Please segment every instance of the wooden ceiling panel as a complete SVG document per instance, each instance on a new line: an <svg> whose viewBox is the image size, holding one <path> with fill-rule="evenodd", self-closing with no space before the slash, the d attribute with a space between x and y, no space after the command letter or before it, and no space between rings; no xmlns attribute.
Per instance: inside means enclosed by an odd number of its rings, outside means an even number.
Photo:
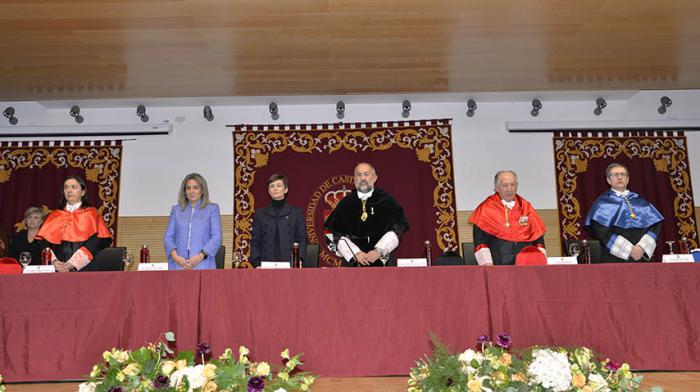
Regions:
<svg viewBox="0 0 700 392"><path fill-rule="evenodd" d="M689 0L665 2L650 0L535 0L526 2L514 0L283 0L269 1L247 0L58 0L0 1L0 100L29 100L248 95L507 91L544 90L686 89L700 87L700 2Z"/></svg>

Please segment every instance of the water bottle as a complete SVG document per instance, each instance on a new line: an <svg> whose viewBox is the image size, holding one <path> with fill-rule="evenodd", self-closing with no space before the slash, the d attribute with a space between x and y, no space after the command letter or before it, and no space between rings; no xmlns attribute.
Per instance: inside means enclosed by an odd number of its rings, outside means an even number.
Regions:
<svg viewBox="0 0 700 392"><path fill-rule="evenodd" d="M140 252L140 257L139 262L142 263L149 263L150 261L150 253L148 248L146 244L143 244L141 249Z"/></svg>
<svg viewBox="0 0 700 392"><path fill-rule="evenodd" d="M431 266L432 264L432 257L431 244L429 240L426 240L424 243L424 247L425 255L427 263L427 266Z"/></svg>
<svg viewBox="0 0 700 392"><path fill-rule="evenodd" d="M292 256L292 268L301 268L300 257L300 247L299 243L293 243L292 246L292 250L291 248Z"/></svg>
<svg viewBox="0 0 700 392"><path fill-rule="evenodd" d="M690 242L687 237L685 237L685 236L681 238L680 243L680 253L683 254L689 254L691 253L691 249Z"/></svg>
<svg viewBox="0 0 700 392"><path fill-rule="evenodd" d="M50 247L47 247L42 251L41 256L41 265L51 265L52 256Z"/></svg>
<svg viewBox="0 0 700 392"><path fill-rule="evenodd" d="M583 239L581 245L582 264L591 264L591 259L590 246L587 239Z"/></svg>

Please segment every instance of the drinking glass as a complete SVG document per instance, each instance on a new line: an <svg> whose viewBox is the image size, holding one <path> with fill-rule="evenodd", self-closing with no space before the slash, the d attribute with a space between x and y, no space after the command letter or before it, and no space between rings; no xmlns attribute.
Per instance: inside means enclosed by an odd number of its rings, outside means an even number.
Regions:
<svg viewBox="0 0 700 392"><path fill-rule="evenodd" d="M31 253L26 251L24 251L19 253L19 261L23 267L24 268L26 268L31 262Z"/></svg>
<svg viewBox="0 0 700 392"><path fill-rule="evenodd" d="M578 257L580 253L580 244L576 242L572 242L574 243L570 243L568 247L568 252L569 256L573 257L578 258Z"/></svg>
<svg viewBox="0 0 700 392"><path fill-rule="evenodd" d="M233 254L233 268L239 268L242 261L242 253L238 251L234 251Z"/></svg>
<svg viewBox="0 0 700 392"><path fill-rule="evenodd" d="M125 268L123 269L128 270L129 270L129 268L133 262L133 257L132 253L125 250L122 256L122 260Z"/></svg>
<svg viewBox="0 0 700 392"><path fill-rule="evenodd" d="M388 256L390 255L385 255L387 256L380 256L379 260L383 263L383 267L386 267L386 263L387 263L390 257Z"/></svg>
<svg viewBox="0 0 700 392"><path fill-rule="evenodd" d="M674 246L675 241L667 241L665 242L668 246L669 255L673 255L674 253L673 248L673 244Z"/></svg>

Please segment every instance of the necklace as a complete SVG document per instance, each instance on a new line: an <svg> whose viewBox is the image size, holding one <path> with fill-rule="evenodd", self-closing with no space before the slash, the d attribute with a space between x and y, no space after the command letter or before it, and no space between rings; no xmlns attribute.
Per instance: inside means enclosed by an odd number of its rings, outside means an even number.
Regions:
<svg viewBox="0 0 700 392"><path fill-rule="evenodd" d="M368 216L366 209L366 204L367 200L365 199L366 200L362 200L362 213L360 217L360 218L363 222L367 220Z"/></svg>
<svg viewBox="0 0 700 392"><path fill-rule="evenodd" d="M504 205L505 215L505 227L509 228L510 226L508 212L508 207Z"/></svg>
<svg viewBox="0 0 700 392"><path fill-rule="evenodd" d="M627 206L630 213L629 212L629 216L633 219L636 219L637 215L635 214L631 205L631 204L626 196L622 196Z"/></svg>

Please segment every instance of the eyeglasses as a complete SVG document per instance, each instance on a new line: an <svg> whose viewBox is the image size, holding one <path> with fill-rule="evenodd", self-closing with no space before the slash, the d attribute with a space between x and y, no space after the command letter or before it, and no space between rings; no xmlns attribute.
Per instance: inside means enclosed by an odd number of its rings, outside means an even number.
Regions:
<svg viewBox="0 0 700 392"><path fill-rule="evenodd" d="M611 177L616 177L623 178L628 177L628 174L626 173L612 173L608 176Z"/></svg>

